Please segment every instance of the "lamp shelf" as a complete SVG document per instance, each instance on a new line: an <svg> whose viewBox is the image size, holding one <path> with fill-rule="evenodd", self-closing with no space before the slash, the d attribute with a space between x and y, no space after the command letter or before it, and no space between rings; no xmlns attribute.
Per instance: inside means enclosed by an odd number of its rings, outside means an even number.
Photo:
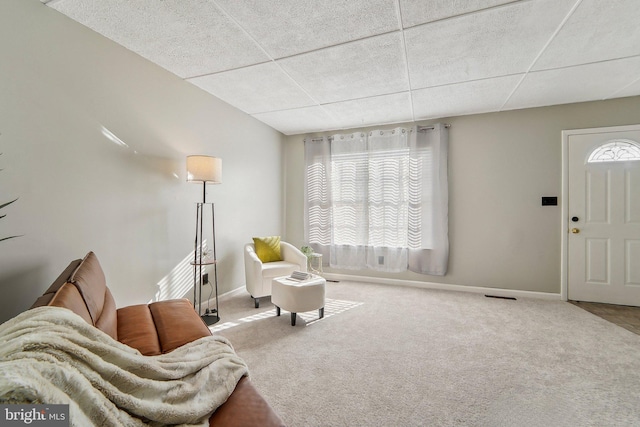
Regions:
<svg viewBox="0 0 640 427"><path fill-rule="evenodd" d="M217 264L217 260L212 260L214 261L197 262L193 262L195 261L190 262L190 265L197 266L201 266L212 265Z"/></svg>

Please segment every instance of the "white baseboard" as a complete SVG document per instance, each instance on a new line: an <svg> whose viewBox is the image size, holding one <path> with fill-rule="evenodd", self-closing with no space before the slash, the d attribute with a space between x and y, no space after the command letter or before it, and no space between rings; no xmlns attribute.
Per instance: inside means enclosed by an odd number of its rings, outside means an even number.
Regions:
<svg viewBox="0 0 640 427"><path fill-rule="evenodd" d="M373 277L369 276L362 276L328 273L322 273L321 276L328 280L343 281L352 281L397 286L404 286L428 289L444 290L466 292L483 294L502 297L527 298L562 301L560 293L550 293L531 291L496 288L481 287L438 283ZM223 294L219 295L219 299L232 296L242 292L246 292L245 286L241 286ZM206 307L207 301L203 301L201 306ZM214 304L216 300L209 300L210 304Z"/></svg>
<svg viewBox="0 0 640 427"><path fill-rule="evenodd" d="M405 286L429 289L447 290L476 293L502 297L507 297L534 298L548 300L562 300L560 293L550 293L531 291L496 288L480 287L417 281L382 278L329 273L323 273L322 275L326 280L345 281L354 281L399 286Z"/></svg>
<svg viewBox="0 0 640 427"><path fill-rule="evenodd" d="M232 290L219 295L219 298L228 297L234 295L243 291L246 291L246 289L245 285L241 285L241 286Z"/></svg>
<svg viewBox="0 0 640 427"><path fill-rule="evenodd" d="M244 285L241 286L232 290L219 295L218 298L219 300L225 298L230 297L241 292L246 291L246 289ZM212 298L211 299L202 301L201 306L204 308L213 306L214 308L215 306L215 300L216 299Z"/></svg>

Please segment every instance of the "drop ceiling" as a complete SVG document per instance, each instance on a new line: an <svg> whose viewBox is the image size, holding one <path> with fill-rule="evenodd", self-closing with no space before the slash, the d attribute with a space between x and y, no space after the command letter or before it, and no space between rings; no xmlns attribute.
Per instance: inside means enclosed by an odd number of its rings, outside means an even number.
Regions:
<svg viewBox="0 0 640 427"><path fill-rule="evenodd" d="M287 135L551 105L640 95L640 0L207 0L41 0L42 2Z"/></svg>

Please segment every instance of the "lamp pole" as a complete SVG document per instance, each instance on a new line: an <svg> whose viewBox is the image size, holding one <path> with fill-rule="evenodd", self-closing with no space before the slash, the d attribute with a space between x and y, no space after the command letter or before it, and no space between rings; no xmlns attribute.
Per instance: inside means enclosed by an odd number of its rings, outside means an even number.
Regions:
<svg viewBox="0 0 640 427"><path fill-rule="evenodd" d="M215 219L214 204L211 202L212 240L213 258L210 262L204 258L204 207L206 203L206 183L217 184L222 182L221 174L222 172L222 166L221 159L209 156L195 155L197 156L187 156L187 180L191 182L202 182L203 188L203 193L202 202L197 203L196 218L196 229L194 247L194 309L196 309L196 299L198 300L197 309L199 314L208 325L212 324L219 321L217 279L217 263L215 233ZM211 263L214 267L215 299L216 307L210 311L208 307L205 316L201 315L202 295L202 286L204 281L203 266L210 265Z"/></svg>

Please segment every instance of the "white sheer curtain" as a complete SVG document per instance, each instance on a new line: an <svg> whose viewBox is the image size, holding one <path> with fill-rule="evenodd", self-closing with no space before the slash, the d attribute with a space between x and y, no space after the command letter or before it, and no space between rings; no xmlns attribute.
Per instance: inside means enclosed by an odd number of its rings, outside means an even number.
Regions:
<svg viewBox="0 0 640 427"><path fill-rule="evenodd" d="M445 275L448 267L449 248L448 231L448 130L444 124L440 123L416 133L415 146L410 147L411 155L412 169L416 175L414 182L421 182L420 198L410 202L410 220L408 269L418 273L433 275Z"/></svg>
<svg viewBox="0 0 640 427"><path fill-rule="evenodd" d="M368 234L368 229L364 226L368 221L368 193L367 189L368 179L367 139L365 133L353 133L355 134L333 135L331 143L331 173L329 179L331 191L330 199L332 220L332 239L330 247L330 266L335 268L356 269L363 269L366 265L366 246Z"/></svg>
<svg viewBox="0 0 640 427"><path fill-rule="evenodd" d="M305 139L305 162L306 166L305 187L305 238L317 252L323 253L331 267L347 269L370 269L389 272L400 272L410 270L425 274L444 275L447 269L448 249L447 213L448 209L447 168L447 129L441 125L435 125L432 130L418 131L415 127L373 131L368 133L339 134L329 138Z"/></svg>
<svg viewBox="0 0 640 427"><path fill-rule="evenodd" d="M332 239L332 226L329 182L331 161L331 147L328 137L319 137L304 139L305 149L305 164L304 231L305 241L318 253L322 254L324 260L328 260L330 255L330 247Z"/></svg>
<svg viewBox="0 0 640 427"><path fill-rule="evenodd" d="M396 128L392 130L379 130L370 132L368 142L368 161L369 177L367 186L369 198L367 206L369 223L363 226L368 228L368 244L366 266L371 269L389 272L399 272L406 271L408 263L408 245L410 186L410 150L411 140L415 139L415 129Z"/></svg>

